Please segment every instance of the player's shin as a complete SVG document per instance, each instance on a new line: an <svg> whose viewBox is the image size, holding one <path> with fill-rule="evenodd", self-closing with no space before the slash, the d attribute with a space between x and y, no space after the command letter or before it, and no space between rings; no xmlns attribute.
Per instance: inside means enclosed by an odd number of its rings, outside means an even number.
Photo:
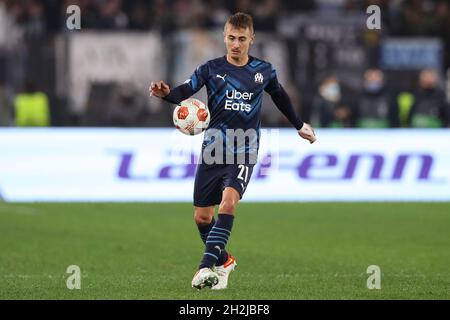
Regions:
<svg viewBox="0 0 450 320"><path fill-rule="evenodd" d="M207 224L203 223L200 223L196 222L198 230L199 230L200 236L204 244L206 244L206 241L209 234L215 223L216 222L214 218L212 218L211 222Z"/></svg>
<svg viewBox="0 0 450 320"><path fill-rule="evenodd" d="M211 222L208 224L197 223L197 226L202 240L205 245L209 234L216 222L214 218L212 218ZM219 255L219 257L216 263L217 266L222 265L227 261L228 257L228 253L223 249L222 249Z"/></svg>
<svg viewBox="0 0 450 320"><path fill-rule="evenodd" d="M225 214L219 214L217 221L209 233L206 242L206 246L204 254L199 269L207 267L207 268L211 268L215 265L220 265L221 260L225 259L226 260L224 256L220 259L222 254L225 250L226 245L230 236L233 223L234 217L233 215Z"/></svg>

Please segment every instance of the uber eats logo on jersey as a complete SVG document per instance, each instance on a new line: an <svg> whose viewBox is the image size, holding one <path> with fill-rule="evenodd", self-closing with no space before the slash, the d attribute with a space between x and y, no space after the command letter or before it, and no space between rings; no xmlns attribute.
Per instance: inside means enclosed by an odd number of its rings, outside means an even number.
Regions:
<svg viewBox="0 0 450 320"><path fill-rule="evenodd" d="M247 101L251 99L254 93L243 92L243 93L236 90L231 90L233 91L226 90L226 95L227 99L225 102L225 110L244 111L248 112L251 111L251 105L243 102L241 101L237 101L237 102L234 100L243 100Z"/></svg>

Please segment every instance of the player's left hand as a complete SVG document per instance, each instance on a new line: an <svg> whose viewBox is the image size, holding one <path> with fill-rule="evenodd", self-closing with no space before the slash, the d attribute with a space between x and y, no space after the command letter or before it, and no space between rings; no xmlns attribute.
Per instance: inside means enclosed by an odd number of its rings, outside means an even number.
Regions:
<svg viewBox="0 0 450 320"><path fill-rule="evenodd" d="M311 144L315 142L317 139L315 135L315 133L311 125L304 123L301 129L299 131L298 129L298 134L304 139L308 140Z"/></svg>

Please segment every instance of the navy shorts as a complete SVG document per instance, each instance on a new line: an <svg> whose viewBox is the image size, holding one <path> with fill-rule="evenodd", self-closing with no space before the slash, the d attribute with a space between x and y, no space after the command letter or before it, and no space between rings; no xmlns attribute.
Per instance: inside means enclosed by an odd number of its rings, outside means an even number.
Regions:
<svg viewBox="0 0 450 320"><path fill-rule="evenodd" d="M199 163L197 167L194 186L194 206L201 207L206 207L216 205L221 203L223 190L227 187L232 187L238 191L241 200L246 189L251 177L254 165L255 164L211 164Z"/></svg>

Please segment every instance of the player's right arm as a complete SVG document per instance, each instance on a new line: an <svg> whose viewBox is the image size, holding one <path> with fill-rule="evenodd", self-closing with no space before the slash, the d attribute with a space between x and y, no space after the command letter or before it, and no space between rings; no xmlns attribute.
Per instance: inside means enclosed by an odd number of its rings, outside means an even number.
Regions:
<svg viewBox="0 0 450 320"><path fill-rule="evenodd" d="M159 81L155 82L152 82L149 88L149 92L150 96L156 96L162 98L163 98L169 94L170 92L170 87L163 81Z"/></svg>
<svg viewBox="0 0 450 320"><path fill-rule="evenodd" d="M174 104L177 104L193 95L195 93L189 85L185 83L171 90L168 84L163 81L159 81L155 82L152 82L149 89L150 96L156 96L161 98L164 100Z"/></svg>
<svg viewBox="0 0 450 320"><path fill-rule="evenodd" d="M149 89L150 96L156 96L161 98L171 103L178 104L182 101L190 97L202 88L206 81L208 77L208 69L207 64L204 64L199 67L196 70L188 80L187 80L181 85L172 89L163 81L152 82Z"/></svg>

